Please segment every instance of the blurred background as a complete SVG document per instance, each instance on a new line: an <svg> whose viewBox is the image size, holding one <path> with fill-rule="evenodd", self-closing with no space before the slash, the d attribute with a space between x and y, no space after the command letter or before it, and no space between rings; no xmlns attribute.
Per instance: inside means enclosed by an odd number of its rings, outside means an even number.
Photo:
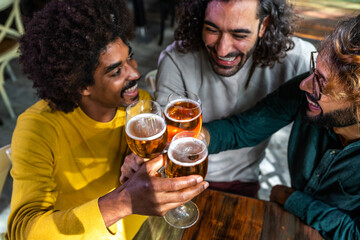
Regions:
<svg viewBox="0 0 360 240"><path fill-rule="evenodd" d="M174 17L175 4L176 0L127 0L128 5L134 15L134 19L136 26L136 38L131 42L135 53L134 57L138 63L138 68L143 77L139 84L140 88L146 89L152 94L151 88L144 80L144 76L152 70L157 68L157 62L160 52L169 44L173 41L173 32L176 26L176 20ZM288 0L294 7L296 13L300 18L296 30L296 35L311 42L316 46L323 37L328 33L332 31L337 22L347 17L360 14L360 0ZM271 186L278 184L284 184L289 185L289 176L287 171L286 154L287 143L290 126L287 126L274 135L266 152L266 157L260 166L261 174L260 181L261 185L261 189L259 193L259 198L268 200ZM9 62L15 78L11 79L11 74L5 73L4 87L10 101L16 117L38 100L32 87L32 82L23 75L17 58ZM0 101L0 147L4 146L11 143L12 133L16 124L16 118L11 118L2 98ZM12 180L9 173L0 197L0 233L6 231L6 222L10 210L9 206L11 197L12 187ZM33 12L41 8L48 0L21 0L21 14L30 18ZM0 21L4 21L6 14L0 13ZM0 0L4 3L11 0ZM24 22L29 21L25 17ZM0 46L0 54L2 50Z"/></svg>

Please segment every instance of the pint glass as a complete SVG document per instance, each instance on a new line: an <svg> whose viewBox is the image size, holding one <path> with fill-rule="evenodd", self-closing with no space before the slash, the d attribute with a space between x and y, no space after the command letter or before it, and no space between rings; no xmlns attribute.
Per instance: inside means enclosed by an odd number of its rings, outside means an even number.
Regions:
<svg viewBox="0 0 360 240"><path fill-rule="evenodd" d="M167 131L165 119L164 119L160 105L157 102L149 100L143 100L128 106L126 110L126 124L125 128L126 136L126 140L129 147L135 154L147 160L154 158L160 154L164 149L166 145L167 139Z"/></svg>
<svg viewBox="0 0 360 240"><path fill-rule="evenodd" d="M174 135L182 131L191 131L195 132L199 134L201 130L202 124L202 113L201 102L198 96L194 93L187 91L182 92L175 92L169 95L167 103L165 107L165 114L168 132L168 142L170 142Z"/></svg>
<svg viewBox="0 0 360 240"><path fill-rule="evenodd" d="M202 135L195 132L187 131L182 131L174 136L170 144L167 154L167 159L165 165L165 174L168 178L185 176L197 174L205 178L208 166L208 151L206 145L205 139ZM187 228L195 224L199 217L199 211L195 203L190 201L179 207L170 210L165 214L164 219L172 226L178 228Z"/></svg>

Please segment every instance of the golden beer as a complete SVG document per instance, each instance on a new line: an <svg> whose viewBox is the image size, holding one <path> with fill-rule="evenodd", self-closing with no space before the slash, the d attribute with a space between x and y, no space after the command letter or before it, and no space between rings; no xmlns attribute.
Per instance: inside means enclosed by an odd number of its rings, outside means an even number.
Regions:
<svg viewBox="0 0 360 240"><path fill-rule="evenodd" d="M162 152L166 145L167 139L167 132L166 125L164 119L160 116L155 114L149 113L143 113L131 118L128 122L125 129L126 135L126 140L128 145L133 152L137 155L145 159L149 159L153 158L157 156Z"/></svg>
<svg viewBox="0 0 360 240"><path fill-rule="evenodd" d="M172 141L167 154L167 160L165 166L165 173L168 178L171 178L185 176L196 174L201 175L204 179L207 173L208 163L208 151L205 143L199 139L191 137L184 137Z"/></svg>
<svg viewBox="0 0 360 240"><path fill-rule="evenodd" d="M190 99L182 99L180 100L176 100L169 103L166 107L165 111L165 115L168 133L168 141L171 142L172 138L178 133L182 131L192 131L198 133L200 133L202 125L202 116L201 107L200 103Z"/></svg>

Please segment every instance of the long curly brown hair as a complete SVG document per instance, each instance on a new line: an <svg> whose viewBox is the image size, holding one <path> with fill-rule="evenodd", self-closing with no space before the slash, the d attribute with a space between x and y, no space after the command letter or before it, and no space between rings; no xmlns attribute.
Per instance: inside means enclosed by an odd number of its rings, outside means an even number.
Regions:
<svg viewBox="0 0 360 240"><path fill-rule="evenodd" d="M81 98L80 92L87 87L94 84L93 74L98 64L100 53L108 44L120 37L125 43L134 37L133 20L124 0L57 0L49 2L41 11L35 13L31 21L27 24L25 33L20 40L20 62L23 68L23 72L31 79L39 97L47 101L52 109L67 112L73 111L78 105Z"/></svg>
<svg viewBox="0 0 360 240"><path fill-rule="evenodd" d="M357 110L356 113L359 120L360 118L360 14L355 17L343 21L336 27L334 31L321 42L319 49L319 53L329 66L331 70L330 80L323 89L324 94L328 94L338 100L348 101L354 104Z"/></svg>
<svg viewBox="0 0 360 240"><path fill-rule="evenodd" d="M294 15L292 7L286 3L286 0L258 0L259 3L257 12L257 16L261 23L266 16L269 16L269 24L263 36L258 42L253 54L254 64L261 66L273 66L277 60L278 61L286 56L286 52L294 47L294 43L292 39L295 26L296 16ZM205 13L208 3L215 0L182 0L178 3L177 14L177 20L178 26L174 33L175 40L179 41L177 47L179 51L183 52L196 51L205 46L202 39L202 28L204 23ZM233 0L216 0L217 1L228 2Z"/></svg>

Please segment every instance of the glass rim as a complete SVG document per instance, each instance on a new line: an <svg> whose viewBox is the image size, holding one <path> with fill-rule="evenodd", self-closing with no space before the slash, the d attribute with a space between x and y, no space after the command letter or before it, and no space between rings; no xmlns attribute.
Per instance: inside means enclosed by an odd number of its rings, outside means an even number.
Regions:
<svg viewBox="0 0 360 240"><path fill-rule="evenodd" d="M168 102L171 102L173 101L169 99L173 96L177 95L181 97L184 97L184 99L189 99L200 103L201 106L201 101L200 97L196 94L190 91L186 90L182 91L175 91L169 94L168 98ZM195 97L197 99L193 99L190 97L185 95L188 95L189 94Z"/></svg>
<svg viewBox="0 0 360 240"><path fill-rule="evenodd" d="M140 104L148 102L152 104L152 106L155 105L158 110L154 114L160 113L161 117L162 117L163 112L161 107L159 103L153 100L142 100L129 104L126 108L126 115L129 115L133 117L137 115L139 114L136 114L134 115L130 113L130 109L131 109L137 105L138 104ZM154 113L152 112L143 112L146 113Z"/></svg>
<svg viewBox="0 0 360 240"><path fill-rule="evenodd" d="M193 131L181 131L174 135L170 143L169 148L170 149L173 142L182 138L192 138L196 139L204 144L204 148L200 151L202 152L194 153L184 153L184 155L189 156L194 155L198 155L208 150L207 147L207 145L205 137L201 132L199 133L197 133ZM178 136L187 133L192 134L196 136L192 136L190 135L188 136L184 135L186 136L179 138L175 138ZM180 152L177 150L173 150L178 152ZM200 136L201 138L198 137Z"/></svg>
<svg viewBox="0 0 360 240"><path fill-rule="evenodd" d="M167 99L167 103L165 107L165 111L175 102L179 102L179 100L190 100L190 102L195 102L196 107L188 107L187 109L191 110L196 109L200 109L199 114L199 116L202 112L202 103L199 96L196 94L190 91L176 91L171 93L170 93ZM196 99L193 99L184 95L183 93L189 93L196 97ZM180 97L176 99L171 99L172 96L176 96L176 95Z"/></svg>

